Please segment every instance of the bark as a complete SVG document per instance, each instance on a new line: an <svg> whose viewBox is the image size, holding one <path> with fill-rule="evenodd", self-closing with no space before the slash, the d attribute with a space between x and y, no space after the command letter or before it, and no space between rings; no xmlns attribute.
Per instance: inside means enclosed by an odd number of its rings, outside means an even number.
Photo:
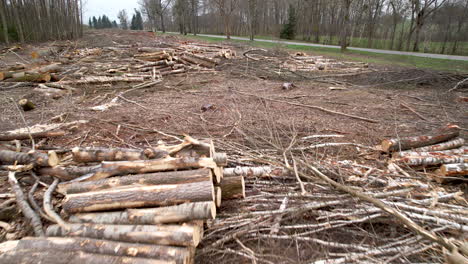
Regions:
<svg viewBox="0 0 468 264"><path fill-rule="evenodd" d="M56 153L52 151L49 151L49 154L46 154L38 152L33 152L27 153L17 152L6 150L0 150L0 164L8 165L9 164L23 164L21 165L34 164L35 166L48 167L52 167L58 165L60 161L59 160Z"/></svg>
<svg viewBox="0 0 468 264"><path fill-rule="evenodd" d="M406 137L390 139L383 140L381 144L383 152L389 152L393 151L404 150L436 144L445 141L452 139L459 136L459 132L460 128L455 125L450 124L442 128L431 131L424 135L420 136Z"/></svg>
<svg viewBox="0 0 468 264"><path fill-rule="evenodd" d="M413 156L408 156L410 155L394 159L393 158L393 162L400 164L404 164L410 166L421 166L425 167L428 166L432 166L444 164L459 163L468 163L468 155L437 155L419 156L421 155Z"/></svg>
<svg viewBox="0 0 468 264"><path fill-rule="evenodd" d="M457 163L455 164L446 164L441 166L438 172L439 175L447 177L462 176L468 176L468 163Z"/></svg>
<svg viewBox="0 0 468 264"><path fill-rule="evenodd" d="M155 159L163 158L169 154L167 151L155 148L148 148L144 150L132 149L127 149L115 148L111 149L103 148L81 148L77 147L72 149L73 160L76 162L89 163L87 162L110 161L123 161L138 160Z"/></svg>
<svg viewBox="0 0 468 264"><path fill-rule="evenodd" d="M142 258L124 257L87 253L80 251L58 251L53 249L37 251L36 249L28 249L24 250L19 250L5 253L0 256L0 263L21 264L51 263L56 264L80 264L84 263L91 264L104 264L102 263L111 264L165 264L174 263L176 262L148 259Z"/></svg>
<svg viewBox="0 0 468 264"><path fill-rule="evenodd" d="M212 181L212 172L208 169L199 169L197 170L192 170L168 172L134 175L119 177L94 181L69 183L64 183L59 185L58 192L66 194L71 194L110 189L120 187L126 187L145 186L154 185L177 184L190 183L206 181Z"/></svg>
<svg viewBox="0 0 468 264"><path fill-rule="evenodd" d="M459 155L468 155L468 147L460 147L462 148L448 150L438 151L406 151L394 153L393 157L396 158L400 158L410 156L438 156Z"/></svg>
<svg viewBox="0 0 468 264"><path fill-rule="evenodd" d="M348 31L349 25L349 21L350 13L349 15L350 10L351 0L343 0L344 2L344 12L345 12L344 16L344 20L342 24L342 28L340 36L340 40L341 52L343 52L346 50L347 44L347 40L349 32Z"/></svg>
<svg viewBox="0 0 468 264"><path fill-rule="evenodd" d="M16 77L12 76L12 78L8 78L8 76L5 81L8 82L33 82L37 83L48 82L51 80L51 75L46 73L45 74L35 73L26 73L22 74L19 74L23 76Z"/></svg>
<svg viewBox="0 0 468 264"><path fill-rule="evenodd" d="M220 184L220 185L222 192L222 199L224 200L241 198L245 198L245 187L244 180L243 176L235 176L231 177L224 177Z"/></svg>
<svg viewBox="0 0 468 264"><path fill-rule="evenodd" d="M211 181L182 184L173 184L149 186L121 188L92 192L73 194L67 195L63 203L63 209L69 213L86 212L117 209L128 208L175 205L189 202L214 201L214 187Z"/></svg>
<svg viewBox="0 0 468 264"><path fill-rule="evenodd" d="M18 103L22 108L24 111L28 111L32 110L36 108L35 104L27 99L22 99L18 101Z"/></svg>
<svg viewBox="0 0 468 264"><path fill-rule="evenodd" d="M445 142L433 145L429 145L429 146L412 149L411 152L425 152L440 151L453 149L458 148L464 145L465 141L463 138L456 138ZM402 151L405 152L410 152L408 151Z"/></svg>
<svg viewBox="0 0 468 264"><path fill-rule="evenodd" d="M278 167L277 168L269 166L255 167L246 167L238 166L234 168L224 168L223 173L225 177L237 176L252 177L267 177L272 176L285 175L289 173L288 171L282 168Z"/></svg>
<svg viewBox="0 0 468 264"><path fill-rule="evenodd" d="M61 179L67 181L75 179L80 177L81 176L89 174L94 173L100 169L100 165L95 165L97 166L83 167L74 167L76 166L62 167L58 166L51 168L41 168L38 170L39 174L43 175L47 175Z"/></svg>
<svg viewBox="0 0 468 264"><path fill-rule="evenodd" d="M8 247L9 251L13 251L33 249L39 251L57 250L58 251L73 252L80 251L88 253L116 256L143 258L150 258L159 260L174 261L178 264L188 263L190 259L190 252L187 248L155 245L128 243L77 237L69 237L65 238L57 237L38 238L32 237L28 237L18 241L10 241L0 244L0 250Z"/></svg>
<svg viewBox="0 0 468 264"><path fill-rule="evenodd" d="M210 201L208 202L200 202L188 203L172 206L143 209L126 209L125 211L111 212L93 213L75 214L70 217L69 221L73 223L83 223L106 224L126 224L143 225L164 224L186 222L197 220L202 220L215 219L216 213L216 204Z"/></svg>
<svg viewBox="0 0 468 264"><path fill-rule="evenodd" d="M213 68L217 65L214 63L210 62L196 58L192 56L190 56L186 54L183 54L181 58L185 61L186 61L192 64L199 65L200 65L207 68Z"/></svg>
<svg viewBox="0 0 468 264"><path fill-rule="evenodd" d="M65 135L65 131L45 131L45 132L25 133L20 133L16 134L8 133L0 134L0 141L23 140L28 139L30 139L30 136L35 139L39 138L58 137Z"/></svg>
<svg viewBox="0 0 468 264"><path fill-rule="evenodd" d="M67 231L57 225L49 226L46 233L49 236L59 236L82 237L101 239L134 243L153 244L160 245L181 246L196 247L200 241L200 230L193 226L169 225L110 225L88 224L70 224L70 231Z"/></svg>
<svg viewBox="0 0 468 264"><path fill-rule="evenodd" d="M34 211L27 202L25 198L24 194L15 176L15 173L10 171L8 175L8 180L11 187L15 194L16 198L16 202L22 213L30 222L34 230L35 236L44 236L44 232L41 221Z"/></svg>

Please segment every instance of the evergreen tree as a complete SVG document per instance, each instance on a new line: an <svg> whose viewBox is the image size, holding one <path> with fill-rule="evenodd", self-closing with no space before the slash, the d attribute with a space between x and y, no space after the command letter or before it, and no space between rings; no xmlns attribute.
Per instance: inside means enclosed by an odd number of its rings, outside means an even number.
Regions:
<svg viewBox="0 0 468 264"><path fill-rule="evenodd" d="M135 10L136 16L136 26L138 30L143 30L143 21L142 17L141 12L140 12L137 10Z"/></svg>
<svg viewBox="0 0 468 264"><path fill-rule="evenodd" d="M118 25L115 19L112 23L112 27L114 28L118 28Z"/></svg>
<svg viewBox="0 0 468 264"><path fill-rule="evenodd" d="M283 28L280 34L280 38L287 39L294 39L295 35L297 20L295 9L293 5L291 4L290 3L288 10L288 20L287 24L283 25Z"/></svg>
<svg viewBox="0 0 468 264"><path fill-rule="evenodd" d="M97 27L98 21L94 15L92 21L93 22L92 25L92 27L96 29Z"/></svg>
<svg viewBox="0 0 468 264"><path fill-rule="evenodd" d="M93 27L92 23L92 19L90 18L89 17L88 25L91 29Z"/></svg>
<svg viewBox="0 0 468 264"><path fill-rule="evenodd" d="M100 29L102 28L102 18L103 17L99 16L97 22L97 24L95 28Z"/></svg>
<svg viewBox="0 0 468 264"><path fill-rule="evenodd" d="M132 17L130 27L131 30L135 30L137 29L136 26L136 18L135 13Z"/></svg>

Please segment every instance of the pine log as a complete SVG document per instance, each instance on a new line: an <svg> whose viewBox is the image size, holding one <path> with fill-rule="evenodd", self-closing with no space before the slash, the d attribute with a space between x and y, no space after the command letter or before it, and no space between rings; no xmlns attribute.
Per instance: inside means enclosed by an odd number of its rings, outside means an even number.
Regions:
<svg viewBox="0 0 468 264"><path fill-rule="evenodd" d="M222 201L222 189L219 187L215 187L215 203L217 208L221 207Z"/></svg>
<svg viewBox="0 0 468 264"><path fill-rule="evenodd" d="M47 175L51 176L67 181L75 179L84 175L90 174L94 174L95 173L101 169L100 165L95 165L97 166L82 167L70 166L66 167L62 167L58 166L51 168L41 168L38 170L39 174L43 175Z"/></svg>
<svg viewBox="0 0 468 264"><path fill-rule="evenodd" d="M128 208L175 205L188 202L214 201L214 187L212 181L199 182L182 184L173 184L149 186L143 186L102 190L100 191L73 194L67 195L63 203L63 209L70 213L97 211Z"/></svg>
<svg viewBox="0 0 468 264"><path fill-rule="evenodd" d="M428 166L432 166L444 164L461 163L468 163L468 155L441 155L415 156L406 156L400 157L391 160L398 164L404 164L410 166L421 166L425 167Z"/></svg>
<svg viewBox="0 0 468 264"><path fill-rule="evenodd" d="M210 220L215 219L216 213L216 207L214 202L210 201L208 202L200 202L188 203L172 206L143 209L126 209L125 211L109 212L89 213L77 214L73 215L69 218L69 222L76 223L112 224L124 224L145 225L164 224L186 222L197 220Z"/></svg>
<svg viewBox="0 0 468 264"><path fill-rule="evenodd" d="M38 138L59 137L65 135L65 131L45 131L45 132L25 133L20 133L16 134L8 133L0 134L0 141L22 140L28 139L30 139L30 136L34 138L34 139Z"/></svg>
<svg viewBox="0 0 468 264"><path fill-rule="evenodd" d="M18 101L18 103L22 108L25 111L29 111L35 109L36 107L34 103L27 99L22 99Z"/></svg>
<svg viewBox="0 0 468 264"><path fill-rule="evenodd" d="M440 156L455 155L468 155L468 147L461 147L461 148L445 150L437 151L421 151L423 152L417 151L408 151L396 152L391 156L394 158L399 158L409 156L437 156L442 155Z"/></svg>
<svg viewBox="0 0 468 264"><path fill-rule="evenodd" d="M428 152L437 151L448 150L458 148L464 145L465 141L463 138L456 138L445 142L433 145L431 145L424 147L416 148L403 152Z"/></svg>
<svg viewBox="0 0 468 264"><path fill-rule="evenodd" d="M51 75L46 73L42 74L38 73L31 73L29 74L25 74L22 76L20 76L16 75L11 78L6 79L7 82L33 82L37 83L44 82L49 82L51 79ZM14 77L17 76L19 77Z"/></svg>
<svg viewBox="0 0 468 264"><path fill-rule="evenodd" d="M196 247L200 241L200 230L196 227L192 226L170 225L110 225L88 224L70 224L70 231L65 230L57 225L48 226L46 233L49 236L58 236L83 237L135 243L143 243L160 245Z"/></svg>
<svg viewBox="0 0 468 264"><path fill-rule="evenodd" d="M181 58L183 61L187 61L188 62L196 65L200 65L207 68L214 68L216 65L213 63L212 63L202 60L192 57L191 57L186 54L181 57Z"/></svg>
<svg viewBox="0 0 468 264"><path fill-rule="evenodd" d="M88 253L97 254L126 257L149 258L160 260L173 261L177 264L181 264L188 263L190 258L190 252L187 248L179 247L142 244L129 243L95 239L76 237L49 237L45 238L27 237L17 241L10 241L0 244L0 254L3 253L13 251L33 249L39 251L43 251L52 250L73 252L80 251Z"/></svg>
<svg viewBox="0 0 468 264"><path fill-rule="evenodd" d="M224 177L219 186L220 188L221 186L222 194L222 199L225 200L243 198L245 198L245 190L244 177L242 176L234 176L232 177Z"/></svg>
<svg viewBox="0 0 468 264"><path fill-rule="evenodd" d="M6 165L17 164L34 164L35 166L48 167L52 167L58 165L60 161L59 160L55 152L51 151L47 154L36 152L25 153L6 150L0 150L0 164Z"/></svg>
<svg viewBox="0 0 468 264"><path fill-rule="evenodd" d="M438 171L438 174L445 177L453 177L464 176L468 176L468 163L458 163L454 164L446 164L442 165Z"/></svg>
<svg viewBox="0 0 468 264"><path fill-rule="evenodd" d="M65 194L71 194L102 190L120 187L130 187L154 185L177 184L190 183L206 181L212 181L212 172L208 169L199 169L197 170L191 170L167 172L131 175L122 177L118 177L94 181L67 183L63 183L59 185L58 192Z"/></svg>
<svg viewBox="0 0 468 264"><path fill-rule="evenodd" d="M52 249L39 251L35 249L28 249L24 250L20 250L8 252L0 255L0 263L17 264L35 264L39 263L62 264L105 264L163 264L176 263L173 261L156 260L147 258L121 257L117 256L95 254L82 252L83 251L60 251Z"/></svg>
<svg viewBox="0 0 468 264"><path fill-rule="evenodd" d="M89 163L87 162L110 161L125 161L136 160L157 159L165 157L169 154L167 151L160 149L152 148L148 148L144 150L115 148L111 149L105 148L82 148L76 147L72 149L73 160L76 162Z"/></svg>
<svg viewBox="0 0 468 264"><path fill-rule="evenodd" d="M449 140L459 136L460 128L456 125L450 124L442 128L431 131L424 135L420 136L404 137L400 138L388 139L383 140L381 144L382 150L385 152L400 151L409 149L414 148L422 147L435 144Z"/></svg>

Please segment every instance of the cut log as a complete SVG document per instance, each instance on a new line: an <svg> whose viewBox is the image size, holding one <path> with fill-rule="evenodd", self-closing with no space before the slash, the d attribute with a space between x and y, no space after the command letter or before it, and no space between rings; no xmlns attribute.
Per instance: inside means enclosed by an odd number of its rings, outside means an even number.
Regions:
<svg viewBox="0 0 468 264"><path fill-rule="evenodd" d="M225 200L243 198L245 198L245 187L244 180L243 176L235 176L231 177L224 177L220 184L220 185L222 192L222 199Z"/></svg>
<svg viewBox="0 0 468 264"><path fill-rule="evenodd" d="M36 108L35 104L30 101L31 100L26 99L22 99L18 101L18 103L22 108L24 111L28 111L32 110Z"/></svg>
<svg viewBox="0 0 468 264"><path fill-rule="evenodd" d="M200 241L200 230L193 226L169 225L110 225L88 224L70 224L70 231L67 231L56 225L49 226L46 233L49 236L57 236L84 237L134 243L143 243L161 245L196 247Z"/></svg>
<svg viewBox="0 0 468 264"><path fill-rule="evenodd" d="M410 156L408 155L391 160L398 164L404 164L410 166L421 166L425 167L428 166L432 166L444 164L461 163L468 163L468 155L444 155L414 156Z"/></svg>
<svg viewBox="0 0 468 264"><path fill-rule="evenodd" d="M428 152L437 151L448 150L458 148L464 145L465 141L463 138L454 138L456 139L449 140L449 141L438 144L413 149L403 152Z"/></svg>
<svg viewBox="0 0 468 264"><path fill-rule="evenodd" d="M191 53L185 53L184 55L189 57L197 59L201 61L204 61L208 63L213 65L213 67L220 62L219 61L218 59L213 59L206 57Z"/></svg>
<svg viewBox="0 0 468 264"><path fill-rule="evenodd" d="M460 128L456 125L450 124L442 128L431 131L424 135L420 136L406 137L390 139L386 139L382 141L381 145L384 152L400 151L415 148L431 145L446 141L454 138L459 136Z"/></svg>
<svg viewBox="0 0 468 264"><path fill-rule="evenodd" d="M54 63L52 64L43 66L31 69L26 71L26 72L30 74L45 73L56 73L61 71L62 69L59 63Z"/></svg>
<svg viewBox="0 0 468 264"><path fill-rule="evenodd" d="M62 167L58 166L51 168L41 168L37 171L42 175L47 175L51 176L67 181L75 179L84 175L95 173L101 169L99 164L95 166L83 167L68 166L70 167Z"/></svg>
<svg viewBox="0 0 468 264"><path fill-rule="evenodd" d="M434 156L461 155L468 155L468 147L460 147L462 148L453 149L438 151L429 151L423 152L411 151L395 152L391 157L398 158L409 156Z"/></svg>
<svg viewBox="0 0 468 264"><path fill-rule="evenodd" d="M149 186L111 189L84 193L71 194L66 197L63 203L63 209L69 213L86 212L117 209L128 208L175 205L188 202L214 201L214 187L211 181L200 182L181 184L173 184Z"/></svg>
<svg viewBox="0 0 468 264"><path fill-rule="evenodd" d="M468 176L468 163L457 163L455 164L446 164L442 165L438 171L438 174L445 177L451 177Z"/></svg>
<svg viewBox="0 0 468 264"><path fill-rule="evenodd" d="M202 220L215 219L216 213L216 207L214 202L208 201L210 202L202 202L188 203L172 206L154 208L144 209L128 209L124 211L113 212L91 213L77 214L73 215L69 218L69 222L76 223L112 224L124 224L145 225L164 224L186 222L196 220Z"/></svg>
<svg viewBox="0 0 468 264"><path fill-rule="evenodd" d="M150 53L142 54L138 54L133 57L146 61L152 61L154 62L162 60L166 60L171 61L172 59L173 58L169 54L164 51L160 52Z"/></svg>
<svg viewBox="0 0 468 264"><path fill-rule="evenodd" d="M189 56L186 54L181 57L181 59L184 61L186 61L192 64L199 65L200 65L207 68L213 68L217 65L216 64L202 60Z"/></svg>
<svg viewBox="0 0 468 264"><path fill-rule="evenodd" d="M46 73L42 74L36 73L33 73L29 74L25 74L22 76L15 77L15 75L12 76L12 78L9 78L4 81L11 82L33 82L37 83L44 82L49 82L51 79L51 75Z"/></svg>
<svg viewBox="0 0 468 264"><path fill-rule="evenodd" d="M71 91L47 87L38 87L33 89L33 92L39 93L46 97L49 97L53 99L58 99L63 97L67 95L67 94L71 94Z"/></svg>
<svg viewBox="0 0 468 264"><path fill-rule="evenodd" d="M88 76L78 80L76 80L60 81L60 84L65 84L65 85L69 84L73 84L77 85L86 84L107 83L124 82L144 82L144 78L140 77L119 77L93 76Z"/></svg>
<svg viewBox="0 0 468 264"><path fill-rule="evenodd" d="M183 67L182 69L178 69L169 71L162 72L160 73L162 77L163 76L172 75L174 74L185 73L185 69Z"/></svg>
<svg viewBox="0 0 468 264"><path fill-rule="evenodd" d="M14 134L10 133L0 134L0 141L23 140L28 139L30 139L30 136L34 138L34 139L38 138L59 137L65 135L65 131L46 131L44 132L38 132L27 134L29 133L20 133Z"/></svg>
<svg viewBox="0 0 468 264"><path fill-rule="evenodd" d="M222 201L222 189L219 187L215 187L215 203L217 208L221 207Z"/></svg>
<svg viewBox="0 0 468 264"><path fill-rule="evenodd" d="M48 167L52 167L58 165L60 161L59 160L55 152L51 151L47 154L36 152L25 153L6 150L0 150L0 164L6 165L17 164L34 164L35 166Z"/></svg>
<svg viewBox="0 0 468 264"><path fill-rule="evenodd" d="M80 264L84 263L89 264L101 264L105 263L112 264L163 264L176 263L173 261L156 260L145 258L122 257L116 256L87 253L80 251L60 251L51 249L49 250L43 250L39 251L35 249L29 249L25 250L21 250L9 252L0 255L0 263L17 264L35 264L39 263L68 264Z"/></svg>
<svg viewBox="0 0 468 264"><path fill-rule="evenodd" d="M90 162L107 161L123 161L138 160L155 159L163 158L169 154L167 151L159 149L149 148L144 150L115 148L111 149L103 148L82 148L76 147L72 149L73 160L76 162L81 162L86 163Z"/></svg>
<svg viewBox="0 0 468 264"><path fill-rule="evenodd" d="M151 258L159 260L173 261L177 264L181 264L188 263L190 259L190 252L187 248L179 247L142 244L119 242L77 237L69 237L65 238L59 237L50 237L44 238L28 237L18 241L10 241L0 244L0 254L6 251L1 249L8 248L7 252L32 249L39 251L46 251L51 250L75 252L80 251L88 253L128 257L147 258Z"/></svg>
<svg viewBox="0 0 468 264"><path fill-rule="evenodd" d="M234 168L224 168L223 173L225 177L237 176L252 177L267 177L277 175L275 176L282 175L286 175L290 172L285 169L284 168L267 166L257 167L238 166Z"/></svg>
<svg viewBox="0 0 468 264"><path fill-rule="evenodd" d="M135 69L139 69L150 68L157 66L171 66L175 63L165 60L161 60L159 61L150 63L146 63L146 64L135 67Z"/></svg>
<svg viewBox="0 0 468 264"><path fill-rule="evenodd" d="M170 184L178 184L199 182L206 181L212 181L212 172L208 169L200 169L196 170L191 170L170 172L166 172L132 175L128 176L105 179L94 181L67 183L60 184L57 191L64 194L71 194L102 190L125 186L129 187Z"/></svg>

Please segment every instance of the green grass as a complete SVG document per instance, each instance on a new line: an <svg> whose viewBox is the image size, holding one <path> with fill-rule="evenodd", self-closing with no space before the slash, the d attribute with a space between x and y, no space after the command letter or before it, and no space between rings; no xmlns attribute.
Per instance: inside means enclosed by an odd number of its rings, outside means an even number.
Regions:
<svg viewBox="0 0 468 264"><path fill-rule="evenodd" d="M242 40L229 40L231 42L249 43L251 46L263 48L276 48L281 47L293 51L300 51L315 55L321 55L343 60L363 62L384 65L394 65L406 67L428 69L451 72L464 73L468 73L468 61L464 61L441 59L428 58L404 55L381 54L362 51L351 51L349 50L342 54L339 49L306 46L300 45L289 45L273 43L257 42L253 42ZM196 36L188 35L182 37L193 39L201 40L209 42L222 42L227 40L213 37Z"/></svg>

